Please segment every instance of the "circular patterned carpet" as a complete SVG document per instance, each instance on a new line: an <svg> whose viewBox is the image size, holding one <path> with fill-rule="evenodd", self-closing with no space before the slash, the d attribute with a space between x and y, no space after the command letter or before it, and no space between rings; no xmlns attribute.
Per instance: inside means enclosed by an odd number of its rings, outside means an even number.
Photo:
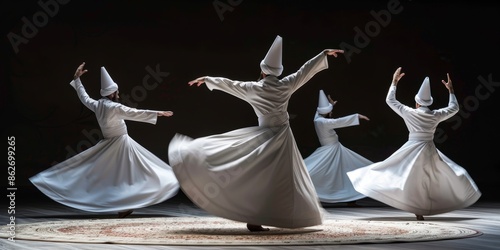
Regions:
<svg viewBox="0 0 500 250"><path fill-rule="evenodd" d="M98 219L76 220L67 220L16 225L16 240L29 240L59 242L132 244L155 245L327 245L373 243L429 241L464 238L481 235L480 231L427 222L411 221L406 222L349 220L327 220L320 226L298 229L286 229L270 227L270 231L262 232L251 232L246 229L246 224L215 217L155 217L153 218ZM8 227L4 226L0 233L0 237L5 238L10 237Z"/></svg>

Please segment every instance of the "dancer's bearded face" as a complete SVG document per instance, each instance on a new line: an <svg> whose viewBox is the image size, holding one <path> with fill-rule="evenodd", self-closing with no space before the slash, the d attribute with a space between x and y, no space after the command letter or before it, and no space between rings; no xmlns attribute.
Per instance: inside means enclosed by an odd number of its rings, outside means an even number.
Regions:
<svg viewBox="0 0 500 250"><path fill-rule="evenodd" d="M115 94L111 96L110 99L111 100L115 102L118 102L119 103L121 99L120 99L119 95L119 91L117 91L114 93Z"/></svg>

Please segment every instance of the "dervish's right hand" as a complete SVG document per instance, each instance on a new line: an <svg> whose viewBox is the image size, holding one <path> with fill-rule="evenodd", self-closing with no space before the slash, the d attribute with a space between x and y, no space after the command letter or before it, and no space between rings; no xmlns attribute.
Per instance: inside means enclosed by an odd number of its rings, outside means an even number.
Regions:
<svg viewBox="0 0 500 250"><path fill-rule="evenodd" d="M397 85L399 81L405 74L406 73L401 73L401 67L398 67L395 72L393 76L392 84L395 86Z"/></svg>
<svg viewBox="0 0 500 250"><path fill-rule="evenodd" d="M447 81L443 80L442 81L442 82L449 91L449 92L453 94L454 92L454 91L451 79L450 78L449 73L447 73Z"/></svg>
<svg viewBox="0 0 500 250"><path fill-rule="evenodd" d="M77 69L74 75L74 80L75 80L80 77L89 70L85 69L83 69L85 65L85 62L83 62Z"/></svg>

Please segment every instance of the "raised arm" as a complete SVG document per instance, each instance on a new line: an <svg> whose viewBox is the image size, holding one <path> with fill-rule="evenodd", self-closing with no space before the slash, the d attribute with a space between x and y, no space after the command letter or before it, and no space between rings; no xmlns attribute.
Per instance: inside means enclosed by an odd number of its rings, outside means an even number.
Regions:
<svg viewBox="0 0 500 250"><path fill-rule="evenodd" d="M402 116L402 113L406 110L410 108L405 105L401 104L396 98L396 93L397 85L399 82L399 80L406 74L401 72L401 67L398 67L394 73L393 76L392 80L388 93L386 97L386 102L391 109L399 115Z"/></svg>
<svg viewBox="0 0 500 250"><path fill-rule="evenodd" d="M443 80L442 81L442 82L449 91L449 102L447 107L436 110L435 113L440 116L440 121L445 120L451 117L456 114L459 110L459 107L458 102L454 93L454 89L449 75L447 72L447 81Z"/></svg>
<svg viewBox="0 0 500 250"><path fill-rule="evenodd" d="M331 107L336 106L334 105L338 102L337 101L332 99L330 95L327 96L329 103L333 106Z"/></svg>
<svg viewBox="0 0 500 250"><path fill-rule="evenodd" d="M79 65L75 72L73 79L75 80L80 77L88 71L87 69L84 69L85 63L84 61L81 65Z"/></svg>
<svg viewBox="0 0 500 250"><path fill-rule="evenodd" d="M345 52L343 50L335 49L326 49L308 61L296 72L283 78L281 81L285 84L292 85L293 91L295 91L311 79L314 75L323 70L329 67L328 63L327 56L331 56L338 57L338 54Z"/></svg>
<svg viewBox="0 0 500 250"><path fill-rule="evenodd" d="M405 74L406 73L402 73L401 70L403 68L399 67L398 67L395 72L394 72L392 81L391 86L397 86L397 85L399 81Z"/></svg>
<svg viewBox="0 0 500 250"><path fill-rule="evenodd" d="M450 94L454 94L454 90L451 79L450 78L449 73L447 73L447 81L443 80L442 81L442 82L449 91Z"/></svg>
<svg viewBox="0 0 500 250"><path fill-rule="evenodd" d="M80 78L83 74L87 72L87 70L83 68L85 67L85 62L84 62L80 65L79 65L73 77L73 79L70 83L70 84L77 92L77 94L81 102L88 108L94 112L95 112L97 105L97 101L89 97L82 83L81 82Z"/></svg>

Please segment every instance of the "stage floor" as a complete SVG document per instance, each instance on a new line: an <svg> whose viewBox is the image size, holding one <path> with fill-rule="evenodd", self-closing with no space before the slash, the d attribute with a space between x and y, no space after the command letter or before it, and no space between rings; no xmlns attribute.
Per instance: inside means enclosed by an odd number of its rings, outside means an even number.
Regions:
<svg viewBox="0 0 500 250"><path fill-rule="evenodd" d="M340 245L324 246L282 246L264 247L258 246L234 247L168 246L143 246L133 245L99 244L57 243L17 240L13 242L0 238L0 249L13 250L23 249L30 250L55 249L59 250L80 249L92 250L99 249L114 250L137 249L211 249L279 249L283 250L308 249L369 249L373 250L392 249L438 249L442 250L449 249L500 249L500 201L480 201L468 208L439 215L425 217L426 222L434 222L445 223L455 226L473 229L483 232L481 236L463 239L409 243L379 244ZM102 218L115 218L117 214L99 214L84 212L64 206L49 199L36 190L26 190L16 193L15 224L58 220ZM415 220L415 215L395 209L368 198L357 202L361 207L347 207L346 204L324 205L325 209L329 212L328 218L349 220L354 219L365 220L398 221ZM130 217L171 216L211 216L198 208L180 192L177 196L160 204L136 210ZM4 225L10 222L9 215L6 208L0 215L1 220ZM245 227L244 222L241 227Z"/></svg>

